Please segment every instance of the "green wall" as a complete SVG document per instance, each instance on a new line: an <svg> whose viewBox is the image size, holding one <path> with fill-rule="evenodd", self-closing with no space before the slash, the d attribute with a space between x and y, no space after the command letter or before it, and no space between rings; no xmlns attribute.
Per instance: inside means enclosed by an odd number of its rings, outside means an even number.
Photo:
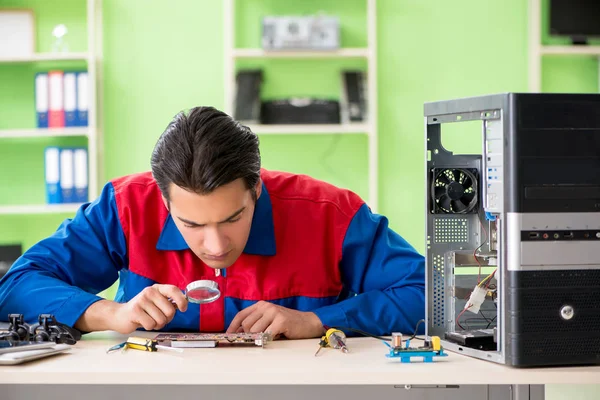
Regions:
<svg viewBox="0 0 600 400"><path fill-rule="evenodd" d="M526 1L509 0L500 8L493 2L466 0L456 3L434 1L380 0L378 4L378 47L380 212L389 217L391 225L420 250L424 250L423 135L423 102L491 93L527 90L527 16ZM223 106L223 65L222 4L217 1L178 0L174 8L171 1L103 0L104 20L104 180L149 168L149 157L155 141L174 114L183 109L198 105ZM362 135L261 135L264 167L306 173L350 189L367 198L367 138ZM259 46L260 16L270 13L308 13L315 10L340 13L343 46L365 46L365 0L332 1L308 0L294 4L277 0L238 0L236 45L240 47ZM362 60L244 60L237 67L261 66L265 72L264 96L274 98L289 95L336 96L340 91L338 73L343 68L366 67ZM3 189L0 204L43 201L43 162L40 155L44 146L52 144L79 145L82 139L3 140L0 149L0 185ZM22 87L32 88L33 72L55 67L80 68L76 63L51 64L41 63L34 65L0 65L0 85L8 95L0 97L0 128L33 126L33 94ZM2 6L35 8L38 22L38 51L48 51L51 45L50 30L55 23L64 22L69 26L69 44L74 51L85 49L85 43L77 36L87 28L83 20L85 9L83 0L60 0L61 7L50 7L44 0L3 0ZM544 58L543 88L548 91L595 91L597 87L597 61L592 57L549 57ZM52 232L66 215L1 217L0 242L22 241L26 247ZM445 142L455 151L479 151L477 126L445 126ZM20 158L31 168L14 170Z"/></svg>
<svg viewBox="0 0 600 400"><path fill-rule="evenodd" d="M425 212L423 102L500 92L527 91L527 2L523 0L505 0L500 7L497 2L472 0L449 2L434 0L379 0L377 5L379 134L380 212L389 217L391 225L420 251L424 250L424 216ZM182 109L200 105L223 107L223 12L221 2L212 0L104 0L104 103L104 180L148 169L150 153L157 138L173 116ZM264 136L260 137L264 167L306 173L351 189L366 197L368 188L367 177L366 137L354 135ZM344 46L365 46L365 0L307 0L292 3L279 0L238 0L237 47L256 47L259 43L259 17L268 13L307 13L317 10L340 13ZM338 73L341 68L364 67L364 61L271 60L246 62L238 66L262 66L265 71L265 97L292 95L335 96L340 91ZM0 143L0 205L19 200L43 202L43 165L39 154L44 145L70 143L63 138L45 141L5 140ZM32 66L0 66L0 128L32 127L34 122L32 111L33 94L21 89L33 86L33 72L55 66L39 64ZM34 8L38 14L38 51L48 51L50 47L49 31L54 24L65 21L71 30L69 38L73 50L82 50L86 45L75 37L86 29L80 21L86 11L82 0L62 0L55 2L40 0L3 0L1 6ZM598 86L597 61L592 57L552 57L544 58L543 88L547 91L595 92ZM22 242L27 247L51 233L65 216L0 216L0 242ZM455 125L445 131L451 150L472 152L479 150L478 131L470 126ZM558 387L550 389L555 399L574 394L569 388ZM34 166L31 170L14 167L21 158ZM81 66L61 63L67 69Z"/></svg>

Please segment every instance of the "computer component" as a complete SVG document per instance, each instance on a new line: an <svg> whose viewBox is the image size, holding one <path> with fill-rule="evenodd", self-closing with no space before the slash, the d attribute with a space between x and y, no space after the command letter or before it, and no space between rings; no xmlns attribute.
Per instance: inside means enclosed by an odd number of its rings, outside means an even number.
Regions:
<svg viewBox="0 0 600 400"><path fill-rule="evenodd" d="M337 17L325 16L268 16L263 18L262 47L267 50L332 50L340 48L339 21Z"/></svg>
<svg viewBox="0 0 600 400"><path fill-rule="evenodd" d="M456 213L460 214L465 213L476 212L476 206L478 202L478 193L477 189L478 181L478 173L476 169L462 168L432 168L432 182L431 193L434 213Z"/></svg>
<svg viewBox="0 0 600 400"><path fill-rule="evenodd" d="M519 367L600 363L600 238L600 94L531 94L508 93L428 103L424 107L426 134L426 194L428 201L426 220L426 297L427 335L440 336L447 350L490 361ZM478 121L481 125L481 154L456 154L442 145L442 125Z"/></svg>
<svg viewBox="0 0 600 400"><path fill-rule="evenodd" d="M304 98L293 98L289 99L266 101L262 102L261 119L261 123L266 124L339 124L341 119L339 102L335 100L331 100Z"/></svg>
<svg viewBox="0 0 600 400"><path fill-rule="evenodd" d="M496 350L497 348L494 339L494 334L493 329L482 329L480 330L469 330L450 332L446 332L445 337L447 340L470 348L482 350Z"/></svg>
<svg viewBox="0 0 600 400"><path fill-rule="evenodd" d="M263 347L272 339L270 334L266 333L245 333L242 332L238 333L159 333L154 339L159 342L169 342L172 347L212 347L226 345L253 345ZM187 342L180 344L175 342ZM191 345L195 342L197 345ZM208 342L206 343L198 343L200 342Z"/></svg>

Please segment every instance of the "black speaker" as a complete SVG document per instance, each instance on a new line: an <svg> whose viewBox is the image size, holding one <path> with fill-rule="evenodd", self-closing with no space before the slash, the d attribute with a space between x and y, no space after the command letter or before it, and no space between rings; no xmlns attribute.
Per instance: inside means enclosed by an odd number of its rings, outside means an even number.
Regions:
<svg viewBox="0 0 600 400"><path fill-rule="evenodd" d="M348 119L351 122L361 122L367 120L367 104L365 82L366 84L365 72L361 71L343 71L344 95L346 104Z"/></svg>
<svg viewBox="0 0 600 400"><path fill-rule="evenodd" d="M261 102L260 97L260 92L263 76L261 70L242 70L237 73L236 80L236 91L235 104L234 119L246 123L258 123L260 120Z"/></svg>

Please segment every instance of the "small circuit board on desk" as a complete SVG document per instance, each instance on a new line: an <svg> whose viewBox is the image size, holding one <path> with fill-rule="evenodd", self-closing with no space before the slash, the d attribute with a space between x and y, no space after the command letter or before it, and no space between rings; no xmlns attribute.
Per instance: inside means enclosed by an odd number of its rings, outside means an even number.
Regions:
<svg viewBox="0 0 600 400"><path fill-rule="evenodd" d="M253 345L263 347L272 339L270 333L159 333L154 339L160 342L170 342L171 347L216 347L220 345Z"/></svg>
<svg viewBox="0 0 600 400"><path fill-rule="evenodd" d="M400 358L402 363L408 363L412 362L412 358L421 358L425 362L433 362L433 357L446 357L447 355L441 345L440 338L436 336L432 336L430 340L426 340L424 346L418 347L410 347L410 339L403 343L401 335L397 336L393 334L392 339L392 345L385 343L389 347L389 351L386 357L391 358Z"/></svg>

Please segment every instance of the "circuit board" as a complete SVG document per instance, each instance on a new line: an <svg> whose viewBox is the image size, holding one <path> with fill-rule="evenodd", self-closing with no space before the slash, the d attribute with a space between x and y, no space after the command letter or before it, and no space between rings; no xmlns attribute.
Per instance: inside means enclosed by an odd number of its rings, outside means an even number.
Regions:
<svg viewBox="0 0 600 400"><path fill-rule="evenodd" d="M215 342L216 344L253 345L264 347L271 339L271 335L267 333L159 333L154 339L160 342Z"/></svg>

